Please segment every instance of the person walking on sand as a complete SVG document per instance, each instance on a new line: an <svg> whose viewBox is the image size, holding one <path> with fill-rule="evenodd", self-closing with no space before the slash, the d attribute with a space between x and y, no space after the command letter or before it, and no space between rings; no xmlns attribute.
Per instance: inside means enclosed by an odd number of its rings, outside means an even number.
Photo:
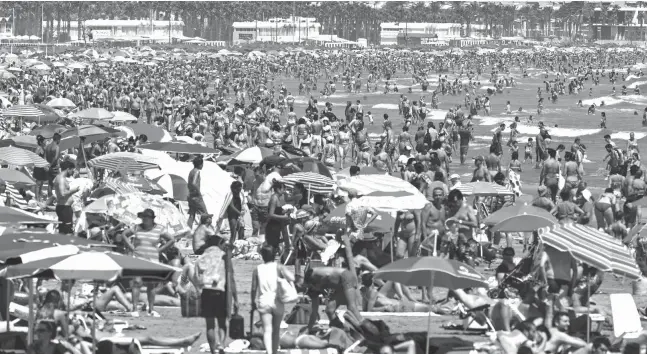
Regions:
<svg viewBox="0 0 647 354"><path fill-rule="evenodd" d="M56 213L60 222L58 230L62 234L74 234L73 225L73 219L74 215L72 207L73 200L72 195L79 191L79 187L78 186L71 190L67 177L71 177L74 173L75 169L74 163L70 161L64 161L61 166L63 172L58 174L53 181L55 186L57 199L56 203Z"/></svg>
<svg viewBox="0 0 647 354"><path fill-rule="evenodd" d="M188 178L188 188L189 192L188 203L189 206L188 219L187 223L189 228L191 228L197 214L201 215L203 214L207 214L207 210L203 198L201 191L201 171L204 165L203 157L198 157L193 160L194 167L190 172Z"/></svg>

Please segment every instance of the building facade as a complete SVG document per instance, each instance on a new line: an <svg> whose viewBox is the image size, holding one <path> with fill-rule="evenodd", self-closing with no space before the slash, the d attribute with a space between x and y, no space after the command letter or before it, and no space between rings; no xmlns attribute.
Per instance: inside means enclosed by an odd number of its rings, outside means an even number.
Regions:
<svg viewBox="0 0 647 354"><path fill-rule="evenodd" d="M629 41L647 41L647 7L640 6L639 3L629 3L614 9L613 4L605 11L600 7L595 8L594 16L590 30L590 38L596 40Z"/></svg>
<svg viewBox="0 0 647 354"><path fill-rule="evenodd" d="M233 22L233 36L232 40L234 44L240 44L254 42L267 42L296 43L305 41L311 38L317 38L321 30L321 24L317 22L315 18L293 17L287 18L273 18L266 21Z"/></svg>
<svg viewBox="0 0 647 354"><path fill-rule="evenodd" d="M0 17L0 37L9 37L13 35L13 20L11 16L7 16L9 17Z"/></svg>
<svg viewBox="0 0 647 354"><path fill-rule="evenodd" d="M404 43L431 44L440 41L445 41L465 37L466 27L458 23L380 23L380 45L391 45L404 44L402 38L404 38ZM470 37L475 38L485 38L485 25L471 24L470 28L471 32Z"/></svg>
<svg viewBox="0 0 647 354"><path fill-rule="evenodd" d="M79 30L77 21L71 21L69 37L73 40L82 38L79 34L88 33L91 29L94 40L108 39L119 39L144 38L164 40L168 41L169 37L176 38L183 38L184 23L181 21L162 21L140 20L87 20L82 23L82 28ZM48 23L43 21L44 31L48 30ZM54 31L55 33L59 25L54 20ZM61 29L65 29L67 24L61 23Z"/></svg>

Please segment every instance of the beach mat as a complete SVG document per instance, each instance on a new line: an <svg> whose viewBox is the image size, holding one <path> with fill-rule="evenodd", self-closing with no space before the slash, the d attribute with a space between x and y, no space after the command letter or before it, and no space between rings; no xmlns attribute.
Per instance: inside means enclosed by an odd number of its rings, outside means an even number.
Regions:
<svg viewBox="0 0 647 354"><path fill-rule="evenodd" d="M338 350L334 348L329 348L325 349L314 350L304 349L294 349L278 350L277 354L278 353L283 354L339 354ZM240 351L237 351L225 349L225 353L238 354L264 354L267 352L264 350L254 350L248 349Z"/></svg>

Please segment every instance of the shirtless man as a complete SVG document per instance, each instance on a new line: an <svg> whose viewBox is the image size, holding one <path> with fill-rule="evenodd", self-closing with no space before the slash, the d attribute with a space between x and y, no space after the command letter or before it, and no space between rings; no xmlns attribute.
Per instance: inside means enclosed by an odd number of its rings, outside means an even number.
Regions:
<svg viewBox="0 0 647 354"><path fill-rule="evenodd" d="M565 157L566 161L564 165L566 184L570 189L577 188L579 184L582 179L580 172L579 164L575 161L574 154L570 152L566 152Z"/></svg>
<svg viewBox="0 0 647 354"><path fill-rule="evenodd" d="M270 129L266 124L265 118L262 117L259 119L259 123L255 130L254 139L254 143L257 144L264 145L268 138L270 133Z"/></svg>
<svg viewBox="0 0 647 354"><path fill-rule="evenodd" d="M549 189L551 196L552 201L555 202L558 190L560 166L559 167L559 162L555 159L556 155L556 150L552 149L548 149L548 159L545 160L541 168L539 184L544 185Z"/></svg>
<svg viewBox="0 0 647 354"><path fill-rule="evenodd" d="M492 177L485 164L484 163L484 157L480 155L474 158L475 168L473 173L473 177L471 182L482 181L492 182Z"/></svg>
<svg viewBox="0 0 647 354"><path fill-rule="evenodd" d="M461 232L467 233L466 238L472 237L470 229L478 227L475 211L468 204L464 202L463 194L457 189L455 189L450 191L447 197L447 212L446 214L447 218L455 218L461 222Z"/></svg>
<svg viewBox="0 0 647 354"><path fill-rule="evenodd" d="M432 237L437 234L439 239L443 235L445 227L446 213L445 207L443 203L445 196L443 189L440 186L433 189L432 194L431 203L427 204L425 208L422 211L422 235L424 235L425 239ZM429 240L429 242L424 242L425 245L433 245L434 240Z"/></svg>
<svg viewBox="0 0 647 354"><path fill-rule="evenodd" d="M384 172L388 172L390 175L393 171L392 166L391 159L387 152L382 149L382 145L379 142L375 144L375 153L372 159L373 161L373 166L380 171Z"/></svg>
<svg viewBox="0 0 647 354"><path fill-rule="evenodd" d="M549 329L551 336L545 347L545 352L557 353L560 349L566 349L565 347L575 350L586 346L587 342L579 338L568 335L570 324L570 318L568 314L564 312L556 312L551 322L547 320L551 319L549 314L547 317L546 325Z"/></svg>
<svg viewBox="0 0 647 354"><path fill-rule="evenodd" d="M56 213L60 222L58 231L62 234L73 234L73 211L72 206L73 200L72 195L79 191L79 186L71 190L67 178L72 177L75 171L74 163L70 161L64 161L60 166L62 171L54 178L54 185L56 189L57 204L56 207Z"/></svg>
<svg viewBox="0 0 647 354"><path fill-rule="evenodd" d="M54 181L60 171L59 161L60 157L60 150L59 145L61 138L61 136L58 132L53 135L52 141L45 147L44 152L44 156L46 160L49 164L48 177L48 199L52 197L52 193L53 189Z"/></svg>
<svg viewBox="0 0 647 354"><path fill-rule="evenodd" d="M311 126L312 136L311 151L313 156L315 156L322 151L322 146L323 142L322 137L323 128L323 124L317 115L313 115L313 120Z"/></svg>
<svg viewBox="0 0 647 354"><path fill-rule="evenodd" d="M485 158L485 163L488 171L492 180L497 173L501 172L501 164L499 155L497 154L497 150L496 146L492 145L491 147L490 145L490 153L486 159Z"/></svg>
<svg viewBox="0 0 647 354"><path fill-rule="evenodd" d="M340 235L341 229L338 233L344 245L345 258L348 264L348 268L331 267L321 267L311 268L304 274L303 285L309 288L308 293L311 300L311 314L308 327L314 326L318 319L320 300L320 295L327 290L332 290L325 308L325 312L329 320L333 320L337 309L341 305L346 305L349 311L361 322L363 318L361 316L358 304L361 300L357 298L357 291L358 281L352 249L348 235Z"/></svg>

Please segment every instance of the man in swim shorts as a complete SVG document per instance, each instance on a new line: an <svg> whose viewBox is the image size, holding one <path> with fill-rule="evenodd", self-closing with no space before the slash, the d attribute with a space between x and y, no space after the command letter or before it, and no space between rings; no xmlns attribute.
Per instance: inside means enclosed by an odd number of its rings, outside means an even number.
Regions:
<svg viewBox="0 0 647 354"><path fill-rule="evenodd" d="M557 201L556 200L557 193L559 189L559 185L560 167L559 162L555 159L556 155L556 150L552 149L548 149L548 159L543 163L542 168L540 173L540 177L539 184L547 187L550 192L550 196L553 202Z"/></svg>

